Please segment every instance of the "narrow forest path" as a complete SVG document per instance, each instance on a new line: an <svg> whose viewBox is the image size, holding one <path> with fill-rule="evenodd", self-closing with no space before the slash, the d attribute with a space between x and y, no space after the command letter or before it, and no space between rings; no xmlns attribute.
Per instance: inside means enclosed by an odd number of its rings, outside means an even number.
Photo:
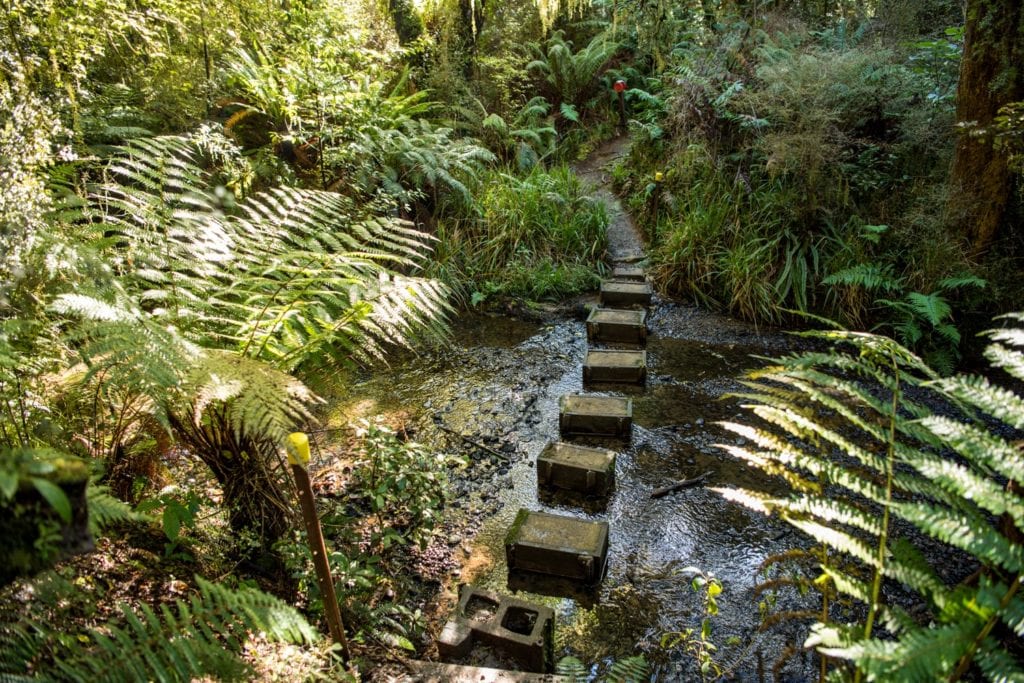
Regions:
<svg viewBox="0 0 1024 683"><path fill-rule="evenodd" d="M625 210L611 188L611 167L629 153L629 137L619 136L604 143L590 155L574 167L580 180L592 188L592 196L605 204L609 221L607 230L608 252L613 265L638 262L647 256L644 241L632 218Z"/></svg>

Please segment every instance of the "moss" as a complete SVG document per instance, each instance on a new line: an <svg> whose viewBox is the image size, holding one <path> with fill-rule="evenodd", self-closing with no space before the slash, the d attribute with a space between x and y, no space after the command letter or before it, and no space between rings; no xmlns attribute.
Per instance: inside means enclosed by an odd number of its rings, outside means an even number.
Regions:
<svg viewBox="0 0 1024 683"><path fill-rule="evenodd" d="M505 537L505 546L510 547L514 545L518 538L520 530L530 514L529 510L522 508L517 514Z"/></svg>

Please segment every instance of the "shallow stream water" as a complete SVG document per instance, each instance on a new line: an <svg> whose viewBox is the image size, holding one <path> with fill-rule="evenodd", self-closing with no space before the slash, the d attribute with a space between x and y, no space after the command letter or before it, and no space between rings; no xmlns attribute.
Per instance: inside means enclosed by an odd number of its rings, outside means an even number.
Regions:
<svg viewBox="0 0 1024 683"><path fill-rule="evenodd" d="M763 334L727 318L684 305L661 301L651 308L647 386L616 390L635 399L632 443L598 442L618 451L615 490L605 502L538 494L534 462L546 443L558 439L558 398L582 390L582 366L587 347L584 322L567 316L540 325L499 317L471 316L456 323L451 347L370 373L353 382L334 408L338 417L404 410L417 441L473 455L469 468L452 476L456 494L451 504L470 521L469 531L452 539L462 553L462 581L549 605L557 611L556 656L572 655L594 665L641 652L654 664L657 680L699 680L692 658L679 651L667 654L659 645L663 633L700 627L701 600L681 571L691 565L717 577L723 584L719 614L712 618L712 639L720 649L716 658L741 680L757 680L757 649L769 665L784 645L780 635L759 635L758 598L754 592L758 566L767 557L793 546L786 527L726 500L710 488L717 486L763 487L760 474L715 446L738 441L717 422L750 420L737 401L726 394L743 389L737 380L743 370L761 363L752 356L775 356L787 351L791 339L779 334ZM504 536L520 507L606 521L611 525L607 575L596 591L567 591L565 584L509 580L504 558ZM689 488L657 500L649 497L655 488L710 471L707 486ZM441 425L507 456L508 462L451 436ZM499 665L503 662L486 659L474 663ZM802 679L795 670L786 680Z"/></svg>

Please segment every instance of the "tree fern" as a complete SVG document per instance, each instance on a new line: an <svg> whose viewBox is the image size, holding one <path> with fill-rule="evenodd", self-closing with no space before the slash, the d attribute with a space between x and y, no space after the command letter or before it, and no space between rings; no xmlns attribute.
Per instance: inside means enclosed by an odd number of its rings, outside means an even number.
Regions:
<svg viewBox="0 0 1024 683"><path fill-rule="evenodd" d="M527 65L527 71L534 72L542 76L557 104L568 104L581 108L595 91L598 83L597 77L602 69L619 47L617 42L612 40L605 34L601 34L592 39L588 45L574 52L572 43L564 40L564 32L556 31L551 34L543 46L536 44L530 44L535 59Z"/></svg>
<svg viewBox="0 0 1024 683"><path fill-rule="evenodd" d="M1018 530L1024 526L1024 500L1015 484L1024 473L1018 449L975 418L983 412L1016 428L1024 423L1024 403L1017 395L982 378L962 376L941 379L919 359L893 341L872 335L836 332L811 335L842 343L845 349L797 354L752 374L749 409L770 427L725 426L753 442L753 447L727 446L725 450L789 484L791 495L782 497L744 490L722 490L726 497L779 516L849 562L822 564L819 583L866 604L866 618L860 623L818 622L806 644L828 657L853 663L849 674L856 679L917 681L943 677L959 679L975 663L990 680L1016 680L1022 665L998 634L997 623L1020 635L1024 603L1018 593L1024 562ZM976 582L947 586L912 543L915 536L899 537L897 522L954 548L982 568ZM1015 328L991 333L997 341L986 353L995 366L1017 374L1024 365L1024 333ZM899 607L888 604L880 587L885 582L899 582L919 595L935 623L929 627L915 622ZM932 415L930 407L939 405L957 417Z"/></svg>
<svg viewBox="0 0 1024 683"><path fill-rule="evenodd" d="M52 311L76 321L67 335L89 368L82 381L98 383L97 393L108 397L129 390L148 400L154 414L211 467L224 489L234 526L255 526L271 539L287 528L288 505L277 478L277 444L282 436L312 419L308 408L317 400L300 382L285 374L312 359L365 362L382 358L391 346L411 346L444 334L448 291L439 283L414 276L430 249L430 238L392 217L360 217L351 201L336 193L280 188L251 196L227 214L206 183L212 174L195 143L185 138L169 137L132 142L107 168L108 181L92 189L93 225L109 237L100 242L101 254L116 266L94 285L57 296Z"/></svg>

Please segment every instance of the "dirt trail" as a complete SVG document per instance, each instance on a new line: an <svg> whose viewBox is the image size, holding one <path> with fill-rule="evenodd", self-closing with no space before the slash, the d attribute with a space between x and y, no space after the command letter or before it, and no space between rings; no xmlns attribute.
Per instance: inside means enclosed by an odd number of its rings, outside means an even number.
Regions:
<svg viewBox="0 0 1024 683"><path fill-rule="evenodd" d="M575 167L577 174L583 182L591 187L593 196L604 203L608 212L609 222L607 231L609 255L613 265L638 262L646 257L645 245L642 237L631 217L624 209L618 199L610 190L612 166L629 153L629 139L624 136L619 136L605 143Z"/></svg>

